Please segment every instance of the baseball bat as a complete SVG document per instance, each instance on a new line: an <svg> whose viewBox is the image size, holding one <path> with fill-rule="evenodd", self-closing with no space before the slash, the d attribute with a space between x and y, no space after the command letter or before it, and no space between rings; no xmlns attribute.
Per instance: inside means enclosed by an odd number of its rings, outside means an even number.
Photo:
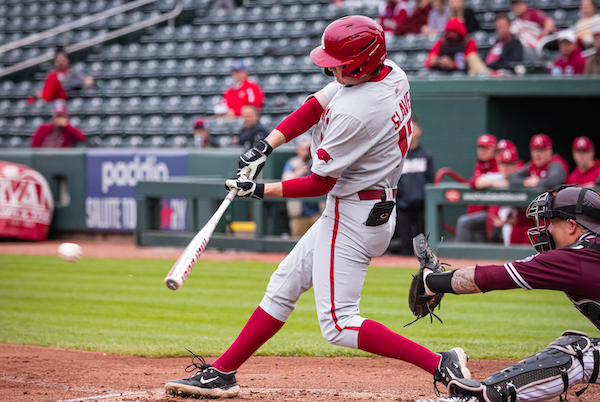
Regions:
<svg viewBox="0 0 600 402"><path fill-rule="evenodd" d="M214 214L200 231L196 234L175 263L167 275L164 280L167 287L174 291L178 290L183 284L197 262L200 256L205 249L220 219L236 195L238 190L230 191Z"/></svg>

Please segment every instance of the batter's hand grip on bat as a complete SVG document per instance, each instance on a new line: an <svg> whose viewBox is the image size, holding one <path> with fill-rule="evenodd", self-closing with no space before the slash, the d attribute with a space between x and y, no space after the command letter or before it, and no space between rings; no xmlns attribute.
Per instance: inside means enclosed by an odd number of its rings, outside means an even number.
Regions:
<svg viewBox="0 0 600 402"><path fill-rule="evenodd" d="M214 231L219 221L233 199L236 195L238 190L231 190L228 194L217 210L203 228L198 232L187 246L167 275L164 280L167 287L172 290L177 290L182 286L204 250Z"/></svg>

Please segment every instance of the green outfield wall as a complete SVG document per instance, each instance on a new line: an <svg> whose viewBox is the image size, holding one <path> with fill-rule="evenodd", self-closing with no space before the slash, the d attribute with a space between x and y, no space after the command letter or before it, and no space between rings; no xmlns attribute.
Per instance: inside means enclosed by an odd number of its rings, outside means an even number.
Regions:
<svg viewBox="0 0 600 402"><path fill-rule="evenodd" d="M595 122L600 110L600 80L587 77L541 77L485 78L480 79L437 77L411 79L412 112L423 128L422 144L434 155L435 168L449 167L465 177L470 177L476 158L476 137L487 132L517 143L521 160L528 160L528 141L532 135L542 132L548 134L555 144L555 150L574 166L570 151L572 141L576 136L587 135L600 146ZM57 205L52 230L86 230L86 198L88 190L88 152L97 152L87 148L39 150L0 148L0 160L22 164L35 168L45 176L51 186ZM201 150L190 149L168 150L138 149L129 151L151 153L155 151L165 155L171 153L183 154L187 161L187 176L224 179L235 175L240 149L223 149ZM292 145L282 149L277 149L264 168L264 179L279 179L285 161L295 153ZM241 208L233 212L241 219L249 218L248 210ZM456 216L464 210L463 206L445 216ZM270 231L278 232L278 224L272 222ZM126 150L110 150L106 152L126 152Z"/></svg>

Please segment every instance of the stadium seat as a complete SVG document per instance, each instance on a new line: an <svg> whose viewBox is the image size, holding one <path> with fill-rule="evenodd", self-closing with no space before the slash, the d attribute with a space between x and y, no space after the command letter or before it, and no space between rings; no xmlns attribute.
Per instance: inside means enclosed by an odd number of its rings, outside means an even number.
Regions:
<svg viewBox="0 0 600 402"><path fill-rule="evenodd" d="M190 59L186 59L179 63L179 73L182 75L194 75L198 74L198 64L196 60L191 58ZM205 59L208 60L210 59Z"/></svg>
<svg viewBox="0 0 600 402"><path fill-rule="evenodd" d="M81 114L86 111L87 108L84 107L84 99L82 98L76 97L78 98L69 99L67 103L68 105L68 110L70 115L77 115Z"/></svg>
<svg viewBox="0 0 600 402"><path fill-rule="evenodd" d="M158 78L150 78L143 81L139 87L139 93L137 88L131 88L130 90L143 95L144 96L150 96L156 93L160 90L160 82Z"/></svg>
<svg viewBox="0 0 600 402"><path fill-rule="evenodd" d="M120 134L122 131L121 117L117 115L112 115L102 121L101 132L103 136Z"/></svg>
<svg viewBox="0 0 600 402"><path fill-rule="evenodd" d="M140 70L141 66L139 61L135 60L129 60L124 66L121 72L121 75L125 78L129 78L138 77L140 74Z"/></svg>
<svg viewBox="0 0 600 402"><path fill-rule="evenodd" d="M101 135L101 121L100 117L96 116L92 116L85 119L81 120L80 129L87 135L93 136L94 135Z"/></svg>
<svg viewBox="0 0 600 402"><path fill-rule="evenodd" d="M159 75L159 61L155 59L150 59L143 63L143 64L139 71L139 76L144 78L151 77L155 77Z"/></svg>
<svg viewBox="0 0 600 402"><path fill-rule="evenodd" d="M122 108L122 112L125 114L134 114L139 113L142 102L141 98L137 96L135 96L130 98L125 102L123 103Z"/></svg>
<svg viewBox="0 0 600 402"><path fill-rule="evenodd" d="M193 26L189 25L184 25L175 30L175 37L178 42L187 42L193 40L194 30Z"/></svg>
<svg viewBox="0 0 600 402"><path fill-rule="evenodd" d="M191 76L184 79L183 78L183 83L180 83L179 90L182 94L193 94L200 93L203 91L199 90L199 85L198 81L195 77Z"/></svg>
<svg viewBox="0 0 600 402"><path fill-rule="evenodd" d="M141 127L142 120L141 116L137 115L131 115L124 120L124 125L123 129L125 133L131 136L136 135L142 135L142 125Z"/></svg>
<svg viewBox="0 0 600 402"><path fill-rule="evenodd" d="M168 113L179 113L181 112L182 102L182 98L177 95L173 95L175 96L170 96L164 104L164 111Z"/></svg>
<svg viewBox="0 0 600 402"><path fill-rule="evenodd" d="M25 97L29 96L33 94L33 87L31 82L24 80L26 81L22 81L16 85L13 91L13 96L20 97Z"/></svg>
<svg viewBox="0 0 600 402"><path fill-rule="evenodd" d="M159 72L160 70L160 76L163 77L169 77L178 75L179 72L177 60L173 59L167 59L160 63Z"/></svg>
<svg viewBox="0 0 600 402"><path fill-rule="evenodd" d="M153 115L143 119L142 123L142 130L143 134L148 135L155 135L163 133L163 119L161 115Z"/></svg>
<svg viewBox="0 0 600 402"><path fill-rule="evenodd" d="M106 115L119 114L122 112L122 106L123 100L119 97L110 97L104 102L103 103L102 113Z"/></svg>
<svg viewBox="0 0 600 402"><path fill-rule="evenodd" d="M191 124L185 125L185 119L180 115L174 115L167 119L166 124L164 124L164 133L171 135L181 135L186 133L190 131Z"/></svg>
<svg viewBox="0 0 600 402"><path fill-rule="evenodd" d="M178 43L174 53L175 57L179 58L180 59L187 58L193 56L195 53L196 43L192 42L187 42L183 43Z"/></svg>
<svg viewBox="0 0 600 402"><path fill-rule="evenodd" d="M182 148L186 147L188 143L188 139L187 136L183 135L178 135L167 138L166 141L165 146L173 148Z"/></svg>
<svg viewBox="0 0 600 402"><path fill-rule="evenodd" d="M201 42L205 40L212 39L212 30L210 25L206 24L200 26L195 29L192 35L193 40L197 42Z"/></svg>

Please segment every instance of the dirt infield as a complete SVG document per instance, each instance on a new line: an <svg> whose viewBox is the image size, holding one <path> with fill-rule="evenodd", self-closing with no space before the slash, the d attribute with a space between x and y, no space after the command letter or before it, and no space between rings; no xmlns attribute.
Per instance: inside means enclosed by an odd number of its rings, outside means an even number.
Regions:
<svg viewBox="0 0 600 402"><path fill-rule="evenodd" d="M49 401L73 402L77 401L180 402L186 399L164 395L163 385L165 381L187 376L183 369L191 363L191 358L150 358L54 348L0 344L0 402ZM333 358L305 357L258 357L250 358L237 375L242 390L238 399L250 401L391 401L406 402L425 397L434 397L431 375L407 363L391 359L371 357ZM131 240L121 241L79 241L85 257L102 257L175 259L180 255L181 249L138 248ZM60 241L51 241L42 243L0 242L0 254L55 255ZM207 251L203 258L209 260L234 260L280 262L284 254L267 254ZM511 363L512 361L470 360L469 365L475 379L481 379ZM371 265L393 267L417 267L416 258L385 256L374 260ZM575 390L583 388L582 384L569 392L569 402L600 402L600 387L592 387L579 398L574 395ZM448 261L456 267L472 265L473 261ZM208 363L215 358L207 358Z"/></svg>

